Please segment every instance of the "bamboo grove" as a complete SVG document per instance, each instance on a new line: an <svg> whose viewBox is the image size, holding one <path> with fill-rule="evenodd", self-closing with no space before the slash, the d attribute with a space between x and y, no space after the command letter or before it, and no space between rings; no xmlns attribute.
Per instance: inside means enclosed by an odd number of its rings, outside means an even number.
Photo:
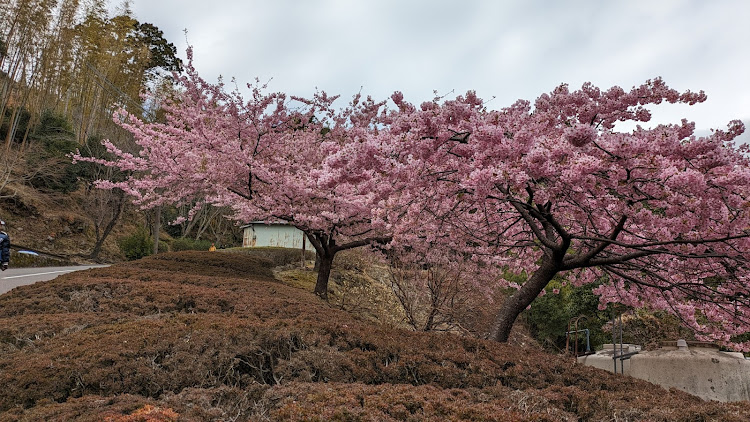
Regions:
<svg viewBox="0 0 750 422"><path fill-rule="evenodd" d="M175 55L175 48L163 38L162 32L152 24L138 22L133 15L128 1L122 2L111 10L106 0L9 0L0 6L0 115L2 122L0 133L7 152L12 143L22 150L27 147L35 129L43 119L46 113L68 123L66 130L80 146L90 137L106 137L115 141L125 136L111 121L112 110L115 105L126 107L129 111L146 117L150 110L145 109L139 98L144 89L157 87L169 78L158 77L166 71L181 70L181 64Z"/></svg>

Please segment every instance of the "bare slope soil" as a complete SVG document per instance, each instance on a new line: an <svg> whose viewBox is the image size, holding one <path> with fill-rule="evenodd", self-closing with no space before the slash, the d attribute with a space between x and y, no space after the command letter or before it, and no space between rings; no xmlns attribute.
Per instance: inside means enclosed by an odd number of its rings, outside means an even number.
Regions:
<svg viewBox="0 0 750 422"><path fill-rule="evenodd" d="M17 197L0 199L0 217L8 223L7 230L11 237L12 244L20 248L28 248L39 252L65 257L68 261L80 263L92 262L85 257L92 252L95 241L93 217L86 209L83 189L68 194L56 193L44 193L29 187L14 185ZM98 258L102 262L118 262L125 259L117 244L117 238L129 233L139 218L128 206L113 233L108 237ZM14 255L10 265L23 265L18 256Z"/></svg>
<svg viewBox="0 0 750 422"><path fill-rule="evenodd" d="M164 254L135 262L61 276L55 280L17 288L0 298L0 421L76 420L87 421L322 420L371 421L470 420L474 421L549 420L750 421L750 404L707 403L690 395L574 364L570 359L525 348L447 334L414 333L375 324L333 308L305 290L284 285L272 278L272 267L297 257L261 257L241 254L184 252Z"/></svg>

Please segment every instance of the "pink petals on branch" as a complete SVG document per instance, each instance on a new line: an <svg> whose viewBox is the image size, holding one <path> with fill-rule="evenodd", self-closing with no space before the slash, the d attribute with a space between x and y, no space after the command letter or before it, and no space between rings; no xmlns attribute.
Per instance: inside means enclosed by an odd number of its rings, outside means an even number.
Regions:
<svg viewBox="0 0 750 422"><path fill-rule="evenodd" d="M161 203L184 203L197 198L228 209L237 220L284 220L306 231L327 236L333 246L376 236L393 240L387 248L408 250L442 264L463 258L482 271L481 286L522 288L543 260L554 260L555 271L576 286L597 282L602 304L616 302L665 310L679 316L706 337L721 341L750 329L750 267L750 167L746 147L735 148L730 142L745 129L739 120L705 138L694 136L695 124L687 121L618 133L619 122L647 122L650 118L649 106L664 102L692 104L705 101L705 93L677 92L658 77L628 91L616 86L603 91L589 83L573 91L563 84L533 102L521 100L505 108L490 111L474 91L450 100L436 99L414 106L398 91L391 98L396 109L357 94L342 110L333 107L334 98L320 92L311 99L294 98L252 86L250 99L200 78L190 64L186 75L179 78L183 89L174 100L163 98L167 123L146 123L132 116L117 116L121 125L132 133L141 149L135 156L107 144L113 160L89 160L133 172L128 181L102 184L105 188L122 188L146 208Z"/></svg>
<svg viewBox="0 0 750 422"><path fill-rule="evenodd" d="M597 133L595 127L585 124L577 123L563 132L563 139L567 142L576 147L583 147L596 139Z"/></svg>

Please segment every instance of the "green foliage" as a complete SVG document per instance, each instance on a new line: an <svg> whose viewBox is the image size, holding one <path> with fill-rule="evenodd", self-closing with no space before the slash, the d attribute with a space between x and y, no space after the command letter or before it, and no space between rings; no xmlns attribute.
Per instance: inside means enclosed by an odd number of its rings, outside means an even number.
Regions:
<svg viewBox="0 0 750 422"><path fill-rule="evenodd" d="M78 178L88 184L100 179L105 179L113 181L123 181L126 175L118 169L105 166L97 163L85 162L79 162L75 164L75 171ZM102 138L96 134L88 137L86 143L78 148L81 156L86 157L92 157L110 160L114 158L107 150L105 146L101 144Z"/></svg>
<svg viewBox="0 0 750 422"><path fill-rule="evenodd" d="M564 350L566 342L566 333L570 321L580 317L578 324L578 329L590 329L590 335L591 349L593 350L605 343L610 342L608 334L601 329L609 320L609 312L598 310L598 297L592 293L592 285L577 287L567 285L563 286L561 280L555 278L547 288L545 295L537 299L526 313L527 322L532 333L538 340L548 348L559 350ZM585 333L579 333L579 351L585 350ZM559 289L559 294L553 294L555 289Z"/></svg>
<svg viewBox="0 0 750 422"><path fill-rule="evenodd" d="M127 237L120 239L119 246L121 250L128 260L136 260L151 255L153 251L153 241L147 230L143 228L139 228L135 233Z"/></svg>
<svg viewBox="0 0 750 422"><path fill-rule="evenodd" d="M32 137L35 140L44 144L47 151L51 154L57 155L66 154L74 150L77 146L74 133L71 122L64 116L47 109L43 113L38 124L35 126Z"/></svg>
<svg viewBox="0 0 750 422"><path fill-rule="evenodd" d="M664 341L675 341L676 339L695 340L695 334L684 326L678 317L662 311L650 311L646 309L635 309L627 312L622 315L623 330L623 341L626 343L638 344L642 346L647 350L654 350L660 347L660 343ZM611 332L610 325L607 326L607 330ZM615 331L619 334L617 327Z"/></svg>
<svg viewBox="0 0 750 422"><path fill-rule="evenodd" d="M30 181L35 188L68 193L78 189L78 174L68 155L76 150L78 146L72 126L69 120L63 115L47 110L42 115L39 122L35 127L31 136L31 141L39 146L38 153L30 154L27 160L32 167L39 169Z"/></svg>
<svg viewBox="0 0 750 422"><path fill-rule="evenodd" d="M170 222L176 220L179 215L179 210L173 206L166 205L162 207L162 218L166 221ZM176 239L182 237L182 225L178 224L165 224L162 228L167 234ZM174 243L171 250L179 250L174 248ZM181 249L184 250L190 250L188 249Z"/></svg>
<svg viewBox="0 0 750 422"><path fill-rule="evenodd" d="M23 140L27 130L31 116L28 110L23 107L19 109L8 107L0 118L0 139L4 140L7 138L9 130L14 129L12 140L17 143L21 143Z"/></svg>
<svg viewBox="0 0 750 422"><path fill-rule="evenodd" d="M164 38L163 33L159 28L150 23L135 23L133 36L139 42L148 47L150 54L150 59L146 69L149 70L159 68L169 71L183 72L183 68L182 61L178 58L175 46Z"/></svg>
<svg viewBox="0 0 750 422"><path fill-rule="evenodd" d="M203 240L187 238L180 238L172 241L171 246L172 251L185 251L189 250L202 251L208 251L208 250L212 243L207 240Z"/></svg>

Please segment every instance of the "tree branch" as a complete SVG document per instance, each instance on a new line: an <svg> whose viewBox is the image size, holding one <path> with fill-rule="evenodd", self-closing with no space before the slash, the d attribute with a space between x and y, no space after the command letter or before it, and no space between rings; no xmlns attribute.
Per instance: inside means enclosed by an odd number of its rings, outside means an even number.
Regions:
<svg viewBox="0 0 750 422"><path fill-rule="evenodd" d="M580 265L593 258L604 250L613 243L610 242L616 240L617 236L621 233L627 220L627 216L623 215L618 222L607 239L608 241L599 241L598 245L583 255L571 258L564 261L564 265L569 266L573 266Z"/></svg>
<svg viewBox="0 0 750 422"><path fill-rule="evenodd" d="M370 237L365 239L354 241L340 245L336 246L335 249L337 251L345 250L368 245L376 243L385 244L392 240L392 236L385 236L381 237Z"/></svg>

